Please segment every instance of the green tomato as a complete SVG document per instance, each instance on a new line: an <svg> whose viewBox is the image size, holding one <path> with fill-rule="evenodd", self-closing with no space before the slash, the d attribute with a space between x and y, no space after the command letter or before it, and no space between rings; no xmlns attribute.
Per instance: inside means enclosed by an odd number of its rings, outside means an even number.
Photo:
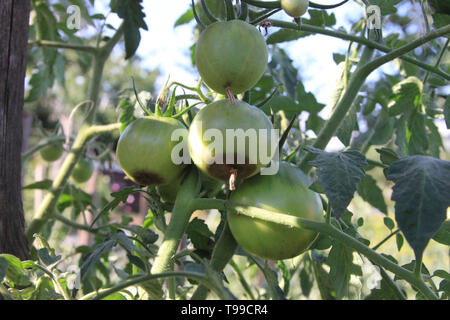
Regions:
<svg viewBox="0 0 450 320"><path fill-rule="evenodd" d="M183 124L176 119L165 117L148 116L136 120L127 126L120 136L117 147L116 152L117 159L122 169L129 178L136 183L142 185L160 185L169 183L176 179L181 173L186 164L175 164L172 160L172 149L180 142L171 140L172 133L178 129L187 131Z"/></svg>
<svg viewBox="0 0 450 320"><path fill-rule="evenodd" d="M307 12L309 4L309 0L281 0L281 6L282 8L286 13L287 14L292 17L297 18L303 15Z"/></svg>
<svg viewBox="0 0 450 320"><path fill-rule="evenodd" d="M87 181L88 180L89 180L92 175L94 168L93 164L91 160L86 158L81 158L77 163L74 168L71 176L74 181L78 183L82 183Z"/></svg>
<svg viewBox="0 0 450 320"><path fill-rule="evenodd" d="M257 175L243 182L230 196L230 201L237 204L246 205L280 213L318 221L322 219L323 210L320 197L308 188L308 179L297 167L285 162L281 162L278 173L274 175ZM264 259L273 260L278 260L292 258L306 251L313 242L317 236L316 232L304 229L294 228L270 222L264 221L230 211L227 211L227 218L232 234L240 246L248 252Z"/></svg>
<svg viewBox="0 0 450 320"><path fill-rule="evenodd" d="M43 159L48 162L53 162L60 158L63 152L63 149L61 143L51 143L40 149L40 154Z"/></svg>
<svg viewBox="0 0 450 320"><path fill-rule="evenodd" d="M268 117L261 110L242 101L238 101L233 105L229 100L223 99L212 103L202 108L195 116L189 128L188 143L190 155L195 165L202 171L213 178L224 181L229 181L232 170L238 170L235 174L236 180L247 178L257 173L263 165L269 165L260 156L259 151L260 145L264 143L268 149L272 146L271 133L273 127ZM255 132L256 142L250 144L248 132ZM267 133L266 137L261 137L258 129L265 129ZM230 133L235 134L234 138ZM214 135L209 138L209 134Z"/></svg>
<svg viewBox="0 0 450 320"><path fill-rule="evenodd" d="M196 65L201 76L205 83L212 89L219 93L226 94L226 89L229 88L233 94L238 94L248 90L256 84L263 74L267 66L268 58L268 49L264 38L255 27L241 20L233 20L224 22L216 22L208 26L201 34L196 45L196 53L195 57Z"/></svg>

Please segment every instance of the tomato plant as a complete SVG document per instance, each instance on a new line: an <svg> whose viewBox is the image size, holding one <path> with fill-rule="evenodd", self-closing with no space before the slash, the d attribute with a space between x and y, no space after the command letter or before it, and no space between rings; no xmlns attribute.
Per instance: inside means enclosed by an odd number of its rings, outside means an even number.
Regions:
<svg viewBox="0 0 450 320"><path fill-rule="evenodd" d="M15 300L55 299L190 300L208 299L241 300L373 299L394 300L418 299L445 300L450 296L447 258L450 241L448 210L450 203L450 155L448 151L450 119L448 48L450 23L447 6L437 1L340 1L326 5L312 1L198 0L193 2L175 22L176 33L154 18L170 19L169 11L181 8L167 0L153 4L138 0L118 0L108 4L84 0L64 2L41 0L31 2L30 24L24 1L0 1L4 34L0 42L6 49L5 98L0 103L0 127L8 134L0 135L0 222L0 242L0 298ZM20 55L17 37L24 37L25 32L16 32L16 22L25 21L30 34ZM27 66L27 77L11 85L8 77L17 77L16 65ZM17 135L11 136L9 128L23 128L23 154ZM187 66L171 53L191 56ZM24 98L16 84L26 82ZM7 179L15 173L15 185ZM23 97L25 112L19 109Z"/></svg>
<svg viewBox="0 0 450 320"><path fill-rule="evenodd" d="M322 206L319 196L307 188L310 183L308 179L299 169L288 163L282 162L277 175L259 175L245 181L231 194L230 201L243 205L251 206L312 220L318 221L322 220ZM252 218L229 210L227 217L230 228L236 240L243 249L264 259L275 260L288 259L294 257L307 250L318 234L310 230L285 226Z"/></svg>

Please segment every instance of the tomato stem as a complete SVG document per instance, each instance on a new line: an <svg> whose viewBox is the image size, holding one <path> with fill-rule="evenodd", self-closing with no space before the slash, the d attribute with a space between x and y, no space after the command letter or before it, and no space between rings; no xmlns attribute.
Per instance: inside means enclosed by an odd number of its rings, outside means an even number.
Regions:
<svg viewBox="0 0 450 320"><path fill-rule="evenodd" d="M238 173L237 169L233 168L231 169L230 170L229 185L229 189L230 191L234 191L235 189L235 182L237 177L237 173Z"/></svg>
<svg viewBox="0 0 450 320"><path fill-rule="evenodd" d="M236 100L234 96L230 87L225 88L226 94L232 105L236 105Z"/></svg>

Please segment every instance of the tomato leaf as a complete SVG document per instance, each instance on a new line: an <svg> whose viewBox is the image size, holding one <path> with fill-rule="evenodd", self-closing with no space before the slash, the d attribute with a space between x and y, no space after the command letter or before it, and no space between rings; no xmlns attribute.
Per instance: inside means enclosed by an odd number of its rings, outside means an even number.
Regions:
<svg viewBox="0 0 450 320"><path fill-rule="evenodd" d="M123 19L124 32L125 50L126 51L125 60L133 56L137 49L141 40L140 29L148 30L147 26L144 19L145 15L141 4L143 0L112 0L110 5L113 12L117 13L119 17Z"/></svg>
<svg viewBox="0 0 450 320"><path fill-rule="evenodd" d="M187 236L192 242L192 243L196 249L204 251L211 252L213 248L213 243L212 238L214 235L209 229L204 221L198 218L194 218L189 224L186 231Z"/></svg>
<svg viewBox="0 0 450 320"><path fill-rule="evenodd" d="M447 129L450 129L450 95L446 98L444 106L444 113L445 121Z"/></svg>
<svg viewBox="0 0 450 320"><path fill-rule="evenodd" d="M300 38L309 36L311 33L289 29L282 29L280 30L269 35L270 36L266 39L267 44L273 44L291 41L296 40Z"/></svg>
<svg viewBox="0 0 450 320"><path fill-rule="evenodd" d="M334 13L329 14L327 11L323 10L319 10L310 9L308 12L310 16L310 19L304 19L304 23L306 23L317 26L325 26L330 27L336 24L336 18Z"/></svg>
<svg viewBox="0 0 450 320"><path fill-rule="evenodd" d="M352 199L359 183L364 176L363 168L368 166L366 159L359 151L352 150L341 152L327 152L308 146L305 148L310 152L317 155L315 160L309 162L309 164L317 168L317 173L319 181L323 188L327 197L331 204L335 217L339 218L345 211L348 205Z"/></svg>
<svg viewBox="0 0 450 320"><path fill-rule="evenodd" d="M299 274L300 285L302 292L302 293L306 298L310 295L314 282L314 276L312 262L310 257L309 254L305 254L302 259L303 264L302 262L301 270Z"/></svg>
<svg viewBox="0 0 450 320"><path fill-rule="evenodd" d="M298 72L296 68L293 66L292 61L293 61L283 49L277 48L272 54L272 59L268 65L269 67L279 75L279 78L283 84L289 97L294 101L296 97L296 88L299 82L297 76Z"/></svg>
<svg viewBox="0 0 450 320"><path fill-rule="evenodd" d="M382 147L384 148L375 149L380 155L380 159L382 163L386 165L390 165L394 162L400 159L400 157L394 150L387 148Z"/></svg>
<svg viewBox="0 0 450 320"><path fill-rule="evenodd" d="M450 246L450 220L446 220L442 225L436 234L433 236L433 240L445 245Z"/></svg>
<svg viewBox="0 0 450 320"><path fill-rule="evenodd" d="M336 290L336 297L339 299L345 296L348 296L348 289L352 268L353 270L353 257L352 250L338 242L334 242L327 259L327 262L330 266L330 278L333 285Z"/></svg>
<svg viewBox="0 0 450 320"><path fill-rule="evenodd" d="M192 9L188 9L187 11L180 16L177 20L174 25L174 28L184 24L186 24L193 20L194 18L193 10Z"/></svg>
<svg viewBox="0 0 450 320"><path fill-rule="evenodd" d="M416 77L409 77L404 80L394 85L392 89L393 90L393 94L388 105L390 115L393 116L405 113L418 106L423 87L422 81Z"/></svg>
<svg viewBox="0 0 450 320"><path fill-rule="evenodd" d="M398 251L400 251L403 246L404 240L403 235L402 237L401 233L397 233L396 236L396 243Z"/></svg>
<svg viewBox="0 0 450 320"><path fill-rule="evenodd" d="M377 185L375 180L371 175L367 175L359 182L357 189L358 193L363 199L374 207L381 211L382 213L387 214L387 208L382 191Z"/></svg>
<svg viewBox="0 0 450 320"><path fill-rule="evenodd" d="M395 182L393 189L392 200L395 201L395 217L398 226L403 233L406 239L414 251L416 258L420 258L431 237L433 237L446 219L446 213L447 209L450 205L450 162L426 156L409 156L401 159L393 163L390 167L388 173L388 179Z"/></svg>
<svg viewBox="0 0 450 320"><path fill-rule="evenodd" d="M397 11L396 5L400 2L402 1L400 0L371 0L368 2L372 5L375 5L379 7L381 12L381 15L384 16L392 14L395 14Z"/></svg>

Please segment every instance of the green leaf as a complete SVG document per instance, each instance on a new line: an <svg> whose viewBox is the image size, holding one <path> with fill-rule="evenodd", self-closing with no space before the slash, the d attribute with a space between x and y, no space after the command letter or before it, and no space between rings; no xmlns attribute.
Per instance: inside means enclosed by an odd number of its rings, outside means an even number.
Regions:
<svg viewBox="0 0 450 320"><path fill-rule="evenodd" d="M2 283L7 274L9 264L8 260L3 257L0 256L0 283Z"/></svg>
<svg viewBox="0 0 450 320"><path fill-rule="evenodd" d="M87 258L82 265L80 271L81 279L83 279L86 275L91 266L95 263L98 262L103 254L109 251L117 244L118 240L113 238L114 239L109 239L103 242L98 244L95 249Z"/></svg>
<svg viewBox="0 0 450 320"><path fill-rule="evenodd" d="M267 103L261 108L264 112L268 112L271 108L272 109L274 113L276 113L282 109L285 113L286 117L290 118L296 114L298 114L302 111L299 105L289 97L285 96L278 95L271 98L268 103Z"/></svg>
<svg viewBox="0 0 450 320"><path fill-rule="evenodd" d="M126 295L125 297L122 293L118 292L114 292L116 293L113 293L101 299L104 300L127 300Z"/></svg>
<svg viewBox="0 0 450 320"><path fill-rule="evenodd" d="M275 32L269 35L269 36L266 41L268 45L291 41L299 39L305 37L309 36L312 34L303 31L299 31L290 29L282 29L280 30Z"/></svg>
<svg viewBox="0 0 450 320"><path fill-rule="evenodd" d="M174 25L174 28L184 24L186 24L193 20L194 18L193 11L192 9L188 9L187 11L180 16L177 20Z"/></svg>
<svg viewBox="0 0 450 320"><path fill-rule="evenodd" d="M390 218L388 217L384 217L383 221L386 227L391 231L394 229L395 225L394 221Z"/></svg>
<svg viewBox="0 0 450 320"><path fill-rule="evenodd" d="M443 109L444 109L444 113L445 121L447 129L450 129L450 95L446 97L445 103Z"/></svg>
<svg viewBox="0 0 450 320"><path fill-rule="evenodd" d="M209 230L207 226L204 221L198 218L194 218L189 224L186 231L187 237L191 240L193 244L196 249L211 252L213 248L213 242L211 238L215 235Z"/></svg>
<svg viewBox="0 0 450 320"><path fill-rule="evenodd" d="M25 286L30 283L25 272L23 265L20 259L10 254L0 254L0 263L2 271L1 272L6 280L12 284L21 286ZM5 275L5 268L8 268Z"/></svg>
<svg viewBox="0 0 450 320"><path fill-rule="evenodd" d="M388 112L382 110L377 117L379 117L377 121L374 129L374 133L370 141L370 145L383 145L387 143L393 136L395 120L394 118L389 116Z"/></svg>
<svg viewBox="0 0 450 320"><path fill-rule="evenodd" d="M309 254L305 254L302 260L301 270L299 274L300 286L302 293L306 298L310 295L314 282L314 276L311 258L310 258Z"/></svg>
<svg viewBox="0 0 450 320"><path fill-rule="evenodd" d="M400 251L402 247L403 246L404 240L403 236L399 233L397 233L396 236L396 243L398 251Z"/></svg>
<svg viewBox="0 0 450 320"><path fill-rule="evenodd" d="M395 14L397 11L396 5L403 0L371 0L368 2L372 5L377 5L380 9L382 17L383 16L392 15L390 14Z"/></svg>
<svg viewBox="0 0 450 320"><path fill-rule="evenodd" d="M21 188L27 190L30 189L36 189L47 190L51 187L52 183L52 180L47 179L45 180L44 180L32 183L26 186L25 186Z"/></svg>
<svg viewBox="0 0 450 320"><path fill-rule="evenodd" d="M364 176L363 168L368 166L366 159L359 151L352 150L341 152L327 152L308 146L305 148L310 152L317 155L315 160L309 162L309 164L317 168L317 174L320 182L330 202L333 209L334 215L338 218L344 213L348 205L352 199L359 183Z"/></svg>
<svg viewBox="0 0 450 320"><path fill-rule="evenodd" d="M267 264L267 262L262 260L262 259L249 255L247 255L250 259L252 261L256 264L263 273L267 283L267 289L269 292L272 299L277 300L286 300L283 290L279 287L276 272L271 269Z"/></svg>
<svg viewBox="0 0 450 320"><path fill-rule="evenodd" d="M312 264L316 281L318 286L321 297L324 300L335 300L336 293L332 282L328 273L319 262L316 262L313 258L312 263Z"/></svg>
<svg viewBox="0 0 450 320"><path fill-rule="evenodd" d="M360 105L363 97L358 96L354 101L342 122L340 124L336 133L336 135L339 139L345 146L349 146L353 131L358 129L357 114L360 110Z"/></svg>
<svg viewBox="0 0 450 320"><path fill-rule="evenodd" d="M420 101L420 97L423 89L423 84L421 80L416 77L409 77L394 85L392 89L393 91L393 96L388 104L389 112L390 115L393 116L401 114L406 113L417 107Z"/></svg>
<svg viewBox="0 0 450 320"><path fill-rule="evenodd" d="M333 242L333 247L332 247L328 256L327 261L330 267L330 279L333 284L333 286L336 290L336 297L339 299L345 296L348 296L348 289L351 273L353 266L353 259L352 250L339 242Z"/></svg>
<svg viewBox="0 0 450 320"><path fill-rule="evenodd" d="M334 13L329 14L326 10L319 10L309 9L308 12L310 16L310 19L304 19L305 23L317 26L323 26L330 27L336 24L336 18L334 14Z"/></svg>
<svg viewBox="0 0 450 320"><path fill-rule="evenodd" d="M125 59L128 59L133 56L137 49L141 40L140 29L148 30L147 26L144 19L145 15L143 11L142 0L111 0L110 6L113 12L117 13L119 17L123 19L124 34L125 48L126 54Z"/></svg>
<svg viewBox="0 0 450 320"><path fill-rule="evenodd" d="M394 162L400 159L400 156L393 150L388 148L382 147L384 148L375 149L380 155L380 159L382 163L389 166Z"/></svg>
<svg viewBox="0 0 450 320"><path fill-rule="evenodd" d="M344 62L346 56L342 54L337 53L333 53L333 59L338 66L340 64L338 63Z"/></svg>
<svg viewBox="0 0 450 320"><path fill-rule="evenodd" d="M57 262L61 259L61 255L55 255L50 253L48 249L49 248L42 248L38 250L38 255L39 259L44 265L48 266L52 265Z"/></svg>
<svg viewBox="0 0 450 320"><path fill-rule="evenodd" d="M382 213L387 214L387 208L382 191L377 185L375 180L371 175L366 175L360 182L357 189L358 193L363 199L374 207L381 211Z"/></svg>
<svg viewBox="0 0 450 320"><path fill-rule="evenodd" d="M424 154L428 148L429 144L428 140L428 136L425 125L425 116L421 113L417 112L413 112L408 122L407 131L407 135L409 136L408 147L408 155L420 154Z"/></svg>
<svg viewBox="0 0 450 320"><path fill-rule="evenodd" d="M392 200L395 201L395 216L397 224L415 253L417 258L421 257L425 248L431 237L433 237L446 219L446 213L447 209L450 205L450 162L433 158L426 156L409 156L401 159L393 163L390 167L388 173L388 179L395 182L392 195Z"/></svg>
<svg viewBox="0 0 450 320"><path fill-rule="evenodd" d="M306 91L302 82L299 82L296 89L296 99L300 108L300 110L304 110L309 112L311 114L318 114L325 106L325 104L319 103L312 92L308 92Z"/></svg>
<svg viewBox="0 0 450 320"><path fill-rule="evenodd" d="M445 245L450 246L450 220L446 220L442 225L436 234L433 236L433 240Z"/></svg>
<svg viewBox="0 0 450 320"><path fill-rule="evenodd" d="M437 13L432 15L433 19L433 24L436 29L439 28L446 26L450 24L450 16L449 14L445 14Z"/></svg>
<svg viewBox="0 0 450 320"><path fill-rule="evenodd" d="M299 82L297 76L298 70L293 66L292 61L284 50L277 47L272 54L272 59L269 63L269 68L276 72L278 76L285 88L288 95L292 100L296 100L296 88Z"/></svg>

